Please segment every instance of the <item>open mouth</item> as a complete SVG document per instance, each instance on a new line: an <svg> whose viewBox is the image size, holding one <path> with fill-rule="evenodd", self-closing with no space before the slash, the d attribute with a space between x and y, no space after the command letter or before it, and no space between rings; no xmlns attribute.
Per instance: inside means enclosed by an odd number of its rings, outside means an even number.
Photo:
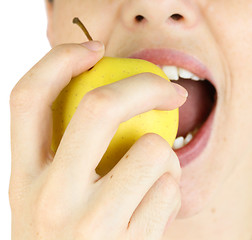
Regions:
<svg viewBox="0 0 252 240"><path fill-rule="evenodd" d="M185 166L194 160L205 148L208 142L211 132L217 99L217 93L215 85L209 72L203 65L193 58L177 51L164 49L150 49L134 54L133 58L138 58L147 60L156 64L162 69L170 80L186 88L189 94L186 102L179 110L179 127L176 139L172 148L176 153L180 161L181 167Z"/></svg>
<svg viewBox="0 0 252 240"><path fill-rule="evenodd" d="M197 145L203 136L203 138L210 137L205 135L210 133L210 129L206 129L209 125L211 117L214 112L215 107L217 99L217 95L216 90L209 80L200 77L194 74L187 70L173 66L160 66L171 81L176 83L186 88L189 94L186 103L180 107L179 112L179 127L176 139L172 147L175 151L180 159L181 166L184 166L190 162L197 153L197 151L202 149L196 149ZM206 144L206 141L202 143L202 144ZM203 132L205 136L202 135Z"/></svg>

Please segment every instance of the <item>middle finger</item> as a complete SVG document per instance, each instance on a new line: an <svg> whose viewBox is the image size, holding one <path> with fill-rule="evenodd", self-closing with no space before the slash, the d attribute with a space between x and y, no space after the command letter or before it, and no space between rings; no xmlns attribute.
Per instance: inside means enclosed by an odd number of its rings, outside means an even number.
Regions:
<svg viewBox="0 0 252 240"><path fill-rule="evenodd" d="M104 154L120 123L126 121L136 115L153 109L166 110L171 110L177 108L185 102L185 96L179 94L178 88L182 88L176 84L177 89L174 84L156 75L149 73L144 73L128 78L122 80L93 90L84 96L75 114L70 122L61 142L52 164L54 179L61 184L65 181L69 186L69 181L73 183L80 182L90 184L94 182L95 173L95 169ZM78 191L83 191L83 184Z"/></svg>

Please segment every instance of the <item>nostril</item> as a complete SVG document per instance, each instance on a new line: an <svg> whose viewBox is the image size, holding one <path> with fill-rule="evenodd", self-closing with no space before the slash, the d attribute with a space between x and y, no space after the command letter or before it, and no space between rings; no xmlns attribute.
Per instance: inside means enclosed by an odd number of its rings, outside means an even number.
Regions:
<svg viewBox="0 0 252 240"><path fill-rule="evenodd" d="M178 21L183 19L183 16L179 14L174 14L170 16L171 19L175 21Z"/></svg>
<svg viewBox="0 0 252 240"><path fill-rule="evenodd" d="M144 19L145 18L141 15L137 15L135 18L136 22L142 22Z"/></svg>

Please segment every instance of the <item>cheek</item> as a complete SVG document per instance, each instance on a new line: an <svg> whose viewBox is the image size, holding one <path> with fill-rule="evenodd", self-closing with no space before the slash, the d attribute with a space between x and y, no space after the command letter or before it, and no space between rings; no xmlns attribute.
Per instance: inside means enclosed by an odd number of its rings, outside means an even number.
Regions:
<svg viewBox="0 0 252 240"><path fill-rule="evenodd" d="M54 46L55 45L66 43L83 42L88 40L80 28L72 23L73 18L77 17L81 20L88 30L91 36L95 40L104 41L105 45L108 40L114 24L115 20L116 10L116 6L106 4L96 0L90 0L82 1L78 0L70 1L63 1L57 0L54 8L53 21L53 30L55 42ZM109 12L109 14L105 13Z"/></svg>
<svg viewBox="0 0 252 240"><path fill-rule="evenodd" d="M57 0L59 1L55 1L54 6L53 14L52 29L52 33L54 42L53 43L53 47L60 44L73 42L80 33L78 33L78 29L80 31L77 27L73 25L72 20L75 15L75 11L74 4L73 5L71 4L67 1L63 1Z"/></svg>

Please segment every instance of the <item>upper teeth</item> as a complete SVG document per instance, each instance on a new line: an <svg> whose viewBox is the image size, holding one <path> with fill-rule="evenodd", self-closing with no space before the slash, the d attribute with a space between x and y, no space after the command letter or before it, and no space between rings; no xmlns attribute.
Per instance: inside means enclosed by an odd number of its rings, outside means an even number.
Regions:
<svg viewBox="0 0 252 240"><path fill-rule="evenodd" d="M175 66L163 66L161 67L164 72L170 80L178 80L179 78L190 79L197 81L201 80L205 80L201 78L194 74L189 71L182 68L179 68Z"/></svg>

